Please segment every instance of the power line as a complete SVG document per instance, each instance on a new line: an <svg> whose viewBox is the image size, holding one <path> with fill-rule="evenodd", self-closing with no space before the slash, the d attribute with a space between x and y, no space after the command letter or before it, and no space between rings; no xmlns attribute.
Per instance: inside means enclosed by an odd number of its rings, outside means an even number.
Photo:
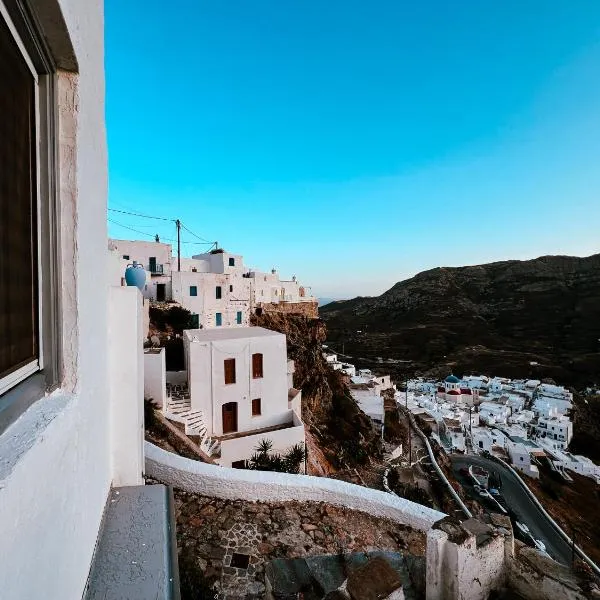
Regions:
<svg viewBox="0 0 600 600"><path fill-rule="evenodd" d="M139 234L147 236L155 239L155 234L150 234L146 232L140 231L136 229L118 222L112 219L108 218L107 220L112 223L119 226ZM212 245L215 242L196 242L180 240L182 244L206 245L208 244ZM160 235L159 238L165 241L174 242L178 241L176 239L168 238L160 238Z"/></svg>
<svg viewBox="0 0 600 600"><path fill-rule="evenodd" d="M175 219L153 216L143 214L135 212L126 211L113 208L108 208L109 211L140 217L153 219L167 221L175 221Z"/></svg>
<svg viewBox="0 0 600 600"><path fill-rule="evenodd" d="M203 238L199 236L193 232L182 223L180 223L183 228L190 233L195 237L200 240L201 240L206 243L212 244L215 242L210 242L204 238Z"/></svg>

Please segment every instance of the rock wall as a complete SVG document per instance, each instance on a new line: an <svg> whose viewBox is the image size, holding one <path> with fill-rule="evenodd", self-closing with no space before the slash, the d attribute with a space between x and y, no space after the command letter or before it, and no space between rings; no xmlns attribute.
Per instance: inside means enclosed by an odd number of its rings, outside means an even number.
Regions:
<svg viewBox="0 0 600 600"><path fill-rule="evenodd" d="M308 463L313 474L329 473L339 468L356 465L381 454L380 436L375 430L370 419L358 408L342 378L340 373L332 370L323 357L322 344L326 338L326 328L322 321L299 315L267 312L260 315L254 315L251 320L252 324L286 334L288 357L295 362L294 388L302 390L302 418L319 450L316 455L309 449ZM315 458L322 464L315 466ZM326 463L322 462L324 456Z"/></svg>
<svg viewBox="0 0 600 600"><path fill-rule="evenodd" d="M262 309L264 312L288 314L295 314L302 315L308 318L318 318L318 302L292 302L270 303L258 303L257 307Z"/></svg>

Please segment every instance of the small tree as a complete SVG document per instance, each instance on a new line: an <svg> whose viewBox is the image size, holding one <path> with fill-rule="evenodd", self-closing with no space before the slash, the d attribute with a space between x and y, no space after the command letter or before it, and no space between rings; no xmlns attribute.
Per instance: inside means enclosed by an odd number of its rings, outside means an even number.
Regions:
<svg viewBox="0 0 600 600"><path fill-rule="evenodd" d="M271 440L263 438L256 447L254 453L247 463L247 469L276 472L284 472L296 474L300 472L300 468L306 457L306 452L303 444L297 444L288 449L283 456L277 453L272 453L273 444Z"/></svg>

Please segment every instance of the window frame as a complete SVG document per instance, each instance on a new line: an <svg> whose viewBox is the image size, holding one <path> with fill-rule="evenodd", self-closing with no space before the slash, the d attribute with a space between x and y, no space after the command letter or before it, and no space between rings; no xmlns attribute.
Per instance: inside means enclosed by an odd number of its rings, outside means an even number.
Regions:
<svg viewBox="0 0 600 600"><path fill-rule="evenodd" d="M192 297L197 297L198 295L198 289L196 285L190 285L189 288L189 296ZM192 290L194 290L193 294L192 291Z"/></svg>
<svg viewBox="0 0 600 600"><path fill-rule="evenodd" d="M215 286L215 299L219 300L222 299L222 286L218 285L219 286Z"/></svg>
<svg viewBox="0 0 600 600"><path fill-rule="evenodd" d="M0 0L0 17L7 26L34 79L35 101L35 151L37 262L37 298L38 302L37 319L38 353L37 366L32 369L15 371L2 379L0 390L0 433L4 430L32 404L58 387L61 378L60 299L60 275L59 246L61 237L58 183L58 101L56 81L56 67L36 17L20 0Z"/></svg>

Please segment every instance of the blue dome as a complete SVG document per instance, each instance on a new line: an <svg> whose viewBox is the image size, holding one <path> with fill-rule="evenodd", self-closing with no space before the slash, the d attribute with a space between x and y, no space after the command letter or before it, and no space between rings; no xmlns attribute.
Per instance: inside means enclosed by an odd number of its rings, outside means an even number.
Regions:
<svg viewBox="0 0 600 600"><path fill-rule="evenodd" d="M453 375L449 375L445 380L446 383L451 383L456 384L460 383L460 379Z"/></svg>

